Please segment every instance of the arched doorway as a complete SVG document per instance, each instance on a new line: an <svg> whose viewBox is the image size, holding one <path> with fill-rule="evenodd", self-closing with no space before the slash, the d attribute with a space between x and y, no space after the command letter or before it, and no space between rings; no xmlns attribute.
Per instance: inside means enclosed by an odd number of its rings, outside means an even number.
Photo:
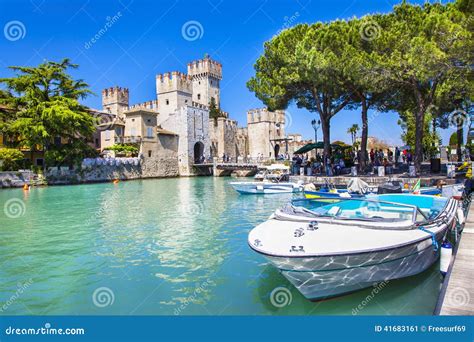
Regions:
<svg viewBox="0 0 474 342"><path fill-rule="evenodd" d="M204 162L204 144L201 142L196 142L194 146L194 163L197 164Z"/></svg>
<svg viewBox="0 0 474 342"><path fill-rule="evenodd" d="M278 159L280 150L280 145L278 144L276 144L274 148L275 159Z"/></svg>

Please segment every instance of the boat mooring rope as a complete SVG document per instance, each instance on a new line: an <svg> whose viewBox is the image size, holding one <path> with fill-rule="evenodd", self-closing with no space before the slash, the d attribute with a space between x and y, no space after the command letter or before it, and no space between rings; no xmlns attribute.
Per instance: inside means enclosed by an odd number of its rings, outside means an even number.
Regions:
<svg viewBox="0 0 474 342"><path fill-rule="evenodd" d="M431 235L432 244L434 252L437 252L439 248L438 242L437 242L436 238L436 234L426 229L421 226L419 226L418 229L420 229L422 231Z"/></svg>

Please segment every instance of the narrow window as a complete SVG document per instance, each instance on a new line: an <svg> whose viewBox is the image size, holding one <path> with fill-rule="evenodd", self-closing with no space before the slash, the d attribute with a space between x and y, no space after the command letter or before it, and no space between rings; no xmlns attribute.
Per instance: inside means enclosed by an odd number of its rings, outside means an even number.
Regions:
<svg viewBox="0 0 474 342"><path fill-rule="evenodd" d="M166 105L169 105L169 101L170 100L166 99Z"/></svg>
<svg viewBox="0 0 474 342"><path fill-rule="evenodd" d="M147 137L153 137L153 128L151 127L147 127Z"/></svg>
<svg viewBox="0 0 474 342"><path fill-rule="evenodd" d="M148 150L148 157L151 157L152 155L152 151L150 150Z"/></svg>
<svg viewBox="0 0 474 342"><path fill-rule="evenodd" d="M197 94L198 101L199 100L201 99L201 94Z"/></svg>

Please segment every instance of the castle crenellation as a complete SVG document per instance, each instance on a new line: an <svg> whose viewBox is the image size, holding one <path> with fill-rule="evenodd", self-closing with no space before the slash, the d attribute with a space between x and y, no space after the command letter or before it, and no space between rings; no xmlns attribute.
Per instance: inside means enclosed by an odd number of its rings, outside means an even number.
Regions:
<svg viewBox="0 0 474 342"><path fill-rule="evenodd" d="M187 74L179 71L166 72L156 75L156 99L129 105L129 89L120 87L105 88L102 92L103 111L116 115L117 120L108 131L101 132L101 149L106 149L117 141L122 141L124 132L131 136L147 137L146 144L140 144L140 151L145 158L156 158L165 151L158 138L149 136L166 132L171 140L176 139L173 144L177 145L176 156L180 175L194 175L193 164L217 157L221 159L224 155L234 161L239 157L275 157L279 150L279 139L284 138L285 111L272 112L265 108L250 109L247 113L247 127L238 127L238 122L230 118L230 113L220 110L220 82L222 78L222 64L206 56L202 59L190 62L187 67ZM222 116L215 119L209 119L209 104L214 101ZM110 139L111 133L115 138ZM153 138L157 143L153 144Z"/></svg>

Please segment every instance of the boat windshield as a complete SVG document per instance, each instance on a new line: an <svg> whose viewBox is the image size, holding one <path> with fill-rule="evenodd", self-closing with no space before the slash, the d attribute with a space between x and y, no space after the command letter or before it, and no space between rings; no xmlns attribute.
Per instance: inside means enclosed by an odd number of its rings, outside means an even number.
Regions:
<svg viewBox="0 0 474 342"><path fill-rule="evenodd" d="M446 199L442 198L436 198L432 196L423 196L406 195L398 197L376 196L368 198L354 199L326 199L322 198L307 200L295 200L291 203L296 206L311 210L312 213L318 216L348 219L380 220L387 221L402 221L423 222L438 215L442 210L446 203ZM419 203L423 206L415 205Z"/></svg>

